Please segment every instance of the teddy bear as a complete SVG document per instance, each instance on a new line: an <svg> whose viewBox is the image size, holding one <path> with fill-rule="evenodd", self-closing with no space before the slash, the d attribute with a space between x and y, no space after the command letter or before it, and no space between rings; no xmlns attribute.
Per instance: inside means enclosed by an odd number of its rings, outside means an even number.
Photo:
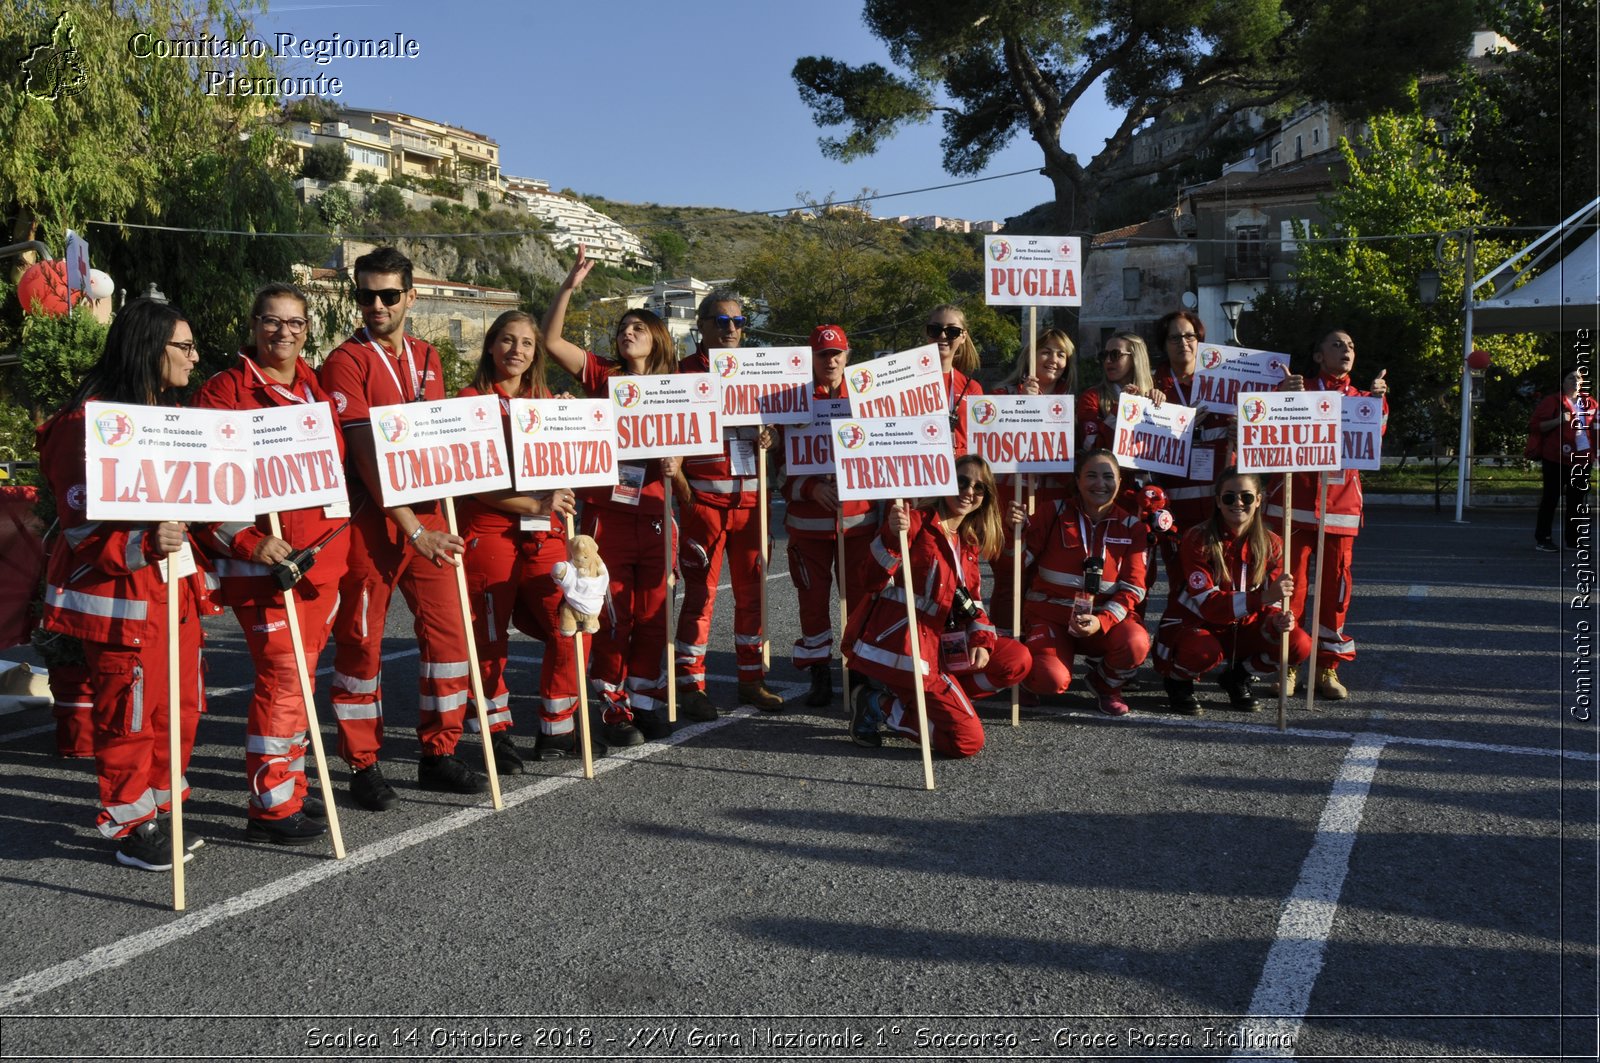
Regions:
<svg viewBox="0 0 1600 1063"><path fill-rule="evenodd" d="M565 594L558 609L559 631L564 636L573 636L580 626L587 633L595 633L599 627L598 615L605 601L609 585L609 575L594 538L588 535L577 535L569 541L567 551L568 561L554 564L550 575Z"/></svg>

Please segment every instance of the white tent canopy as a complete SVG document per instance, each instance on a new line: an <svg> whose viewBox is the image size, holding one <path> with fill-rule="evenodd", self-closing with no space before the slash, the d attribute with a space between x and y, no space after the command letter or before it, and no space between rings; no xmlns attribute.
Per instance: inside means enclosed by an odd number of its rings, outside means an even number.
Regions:
<svg viewBox="0 0 1600 1063"><path fill-rule="evenodd" d="M1473 288L1488 287L1517 259L1538 251L1536 258L1506 282L1495 286L1495 294L1472 303L1471 327L1478 333L1568 332L1600 325L1600 233L1591 234L1580 246L1518 287L1519 281L1538 267L1541 261L1558 247L1563 237L1582 225L1593 222L1600 210L1600 197L1591 203L1476 282Z"/></svg>

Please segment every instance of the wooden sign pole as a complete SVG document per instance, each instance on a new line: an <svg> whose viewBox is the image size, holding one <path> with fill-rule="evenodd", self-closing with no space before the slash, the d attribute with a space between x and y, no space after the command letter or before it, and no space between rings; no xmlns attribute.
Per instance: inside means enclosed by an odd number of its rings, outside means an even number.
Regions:
<svg viewBox="0 0 1600 1063"><path fill-rule="evenodd" d="M498 810L504 807L493 752L487 709L487 703L473 629L464 565L458 556L454 561L459 604L465 631L470 683L474 698L482 741L493 808ZM449 533L453 536L458 535L456 514L452 498L446 497L444 501Z"/></svg>

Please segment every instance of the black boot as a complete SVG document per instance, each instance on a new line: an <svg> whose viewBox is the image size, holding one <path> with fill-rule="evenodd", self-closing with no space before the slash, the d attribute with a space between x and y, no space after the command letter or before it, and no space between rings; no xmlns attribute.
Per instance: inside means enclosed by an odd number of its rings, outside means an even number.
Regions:
<svg viewBox="0 0 1600 1063"><path fill-rule="evenodd" d="M811 666L811 687L804 704L809 707L826 707L831 704L833 693L831 681L831 666L825 662Z"/></svg>
<svg viewBox="0 0 1600 1063"><path fill-rule="evenodd" d="M1251 688L1254 678L1241 664L1235 664L1218 676L1218 684L1227 695L1232 709L1236 711L1249 712L1259 711L1260 707Z"/></svg>
<svg viewBox="0 0 1600 1063"><path fill-rule="evenodd" d="M1194 681L1165 677L1162 682L1168 698L1168 708L1171 713L1188 716L1202 715L1203 709L1194 692Z"/></svg>

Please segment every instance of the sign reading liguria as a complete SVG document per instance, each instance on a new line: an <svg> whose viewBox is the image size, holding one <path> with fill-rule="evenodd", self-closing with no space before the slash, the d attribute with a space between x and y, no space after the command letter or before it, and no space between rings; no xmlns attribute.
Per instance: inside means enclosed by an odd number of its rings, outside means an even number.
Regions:
<svg viewBox="0 0 1600 1063"><path fill-rule="evenodd" d="M715 454L722 452L721 428L719 423L720 385L710 372L648 376L614 376L609 379L609 390L616 420L618 459L629 460L663 457Z"/></svg>
<svg viewBox="0 0 1600 1063"><path fill-rule="evenodd" d="M1238 429L1237 464L1241 472L1333 471L1340 467L1340 431L1342 396L1335 392L1257 392L1240 394L1238 402Z"/></svg>
<svg viewBox="0 0 1600 1063"><path fill-rule="evenodd" d="M988 395L967 399L963 402L969 453L984 457L994 473L1047 473L1072 471L1074 467L1074 401L1071 395Z"/></svg>
<svg viewBox="0 0 1600 1063"><path fill-rule="evenodd" d="M721 387L721 422L724 427L781 424L809 424L811 420L810 396L812 389L811 352L809 347L759 347L713 350L708 353L711 371L719 379Z"/></svg>
<svg viewBox="0 0 1600 1063"><path fill-rule="evenodd" d="M384 506L395 506L512 487L498 397L488 395L372 407L370 424L374 440Z"/></svg>
<svg viewBox="0 0 1600 1063"><path fill-rule="evenodd" d="M251 438L247 414L240 411L143 406L93 401L85 403L86 514L90 520L165 521L253 521L257 513L251 474Z"/></svg>
<svg viewBox="0 0 1600 1063"><path fill-rule="evenodd" d="M510 407L514 482L518 491L531 491L614 485L618 482L616 459L616 429L613 403L607 399L511 399Z"/></svg>
<svg viewBox="0 0 1600 1063"><path fill-rule="evenodd" d="M790 476L832 474L836 471L831 421L836 418L843 419L850 416L848 399L812 399L813 421L807 425L791 427L785 430L785 470Z"/></svg>
<svg viewBox="0 0 1600 1063"><path fill-rule="evenodd" d="M984 244L985 264L985 302L990 305L1081 306L1081 240L1077 237L1045 236L1016 236L1007 234L986 236Z"/></svg>
<svg viewBox="0 0 1600 1063"><path fill-rule="evenodd" d="M955 495L957 491L954 454L947 416L940 416L897 419L857 418L839 419L832 422L838 494L841 501Z"/></svg>

